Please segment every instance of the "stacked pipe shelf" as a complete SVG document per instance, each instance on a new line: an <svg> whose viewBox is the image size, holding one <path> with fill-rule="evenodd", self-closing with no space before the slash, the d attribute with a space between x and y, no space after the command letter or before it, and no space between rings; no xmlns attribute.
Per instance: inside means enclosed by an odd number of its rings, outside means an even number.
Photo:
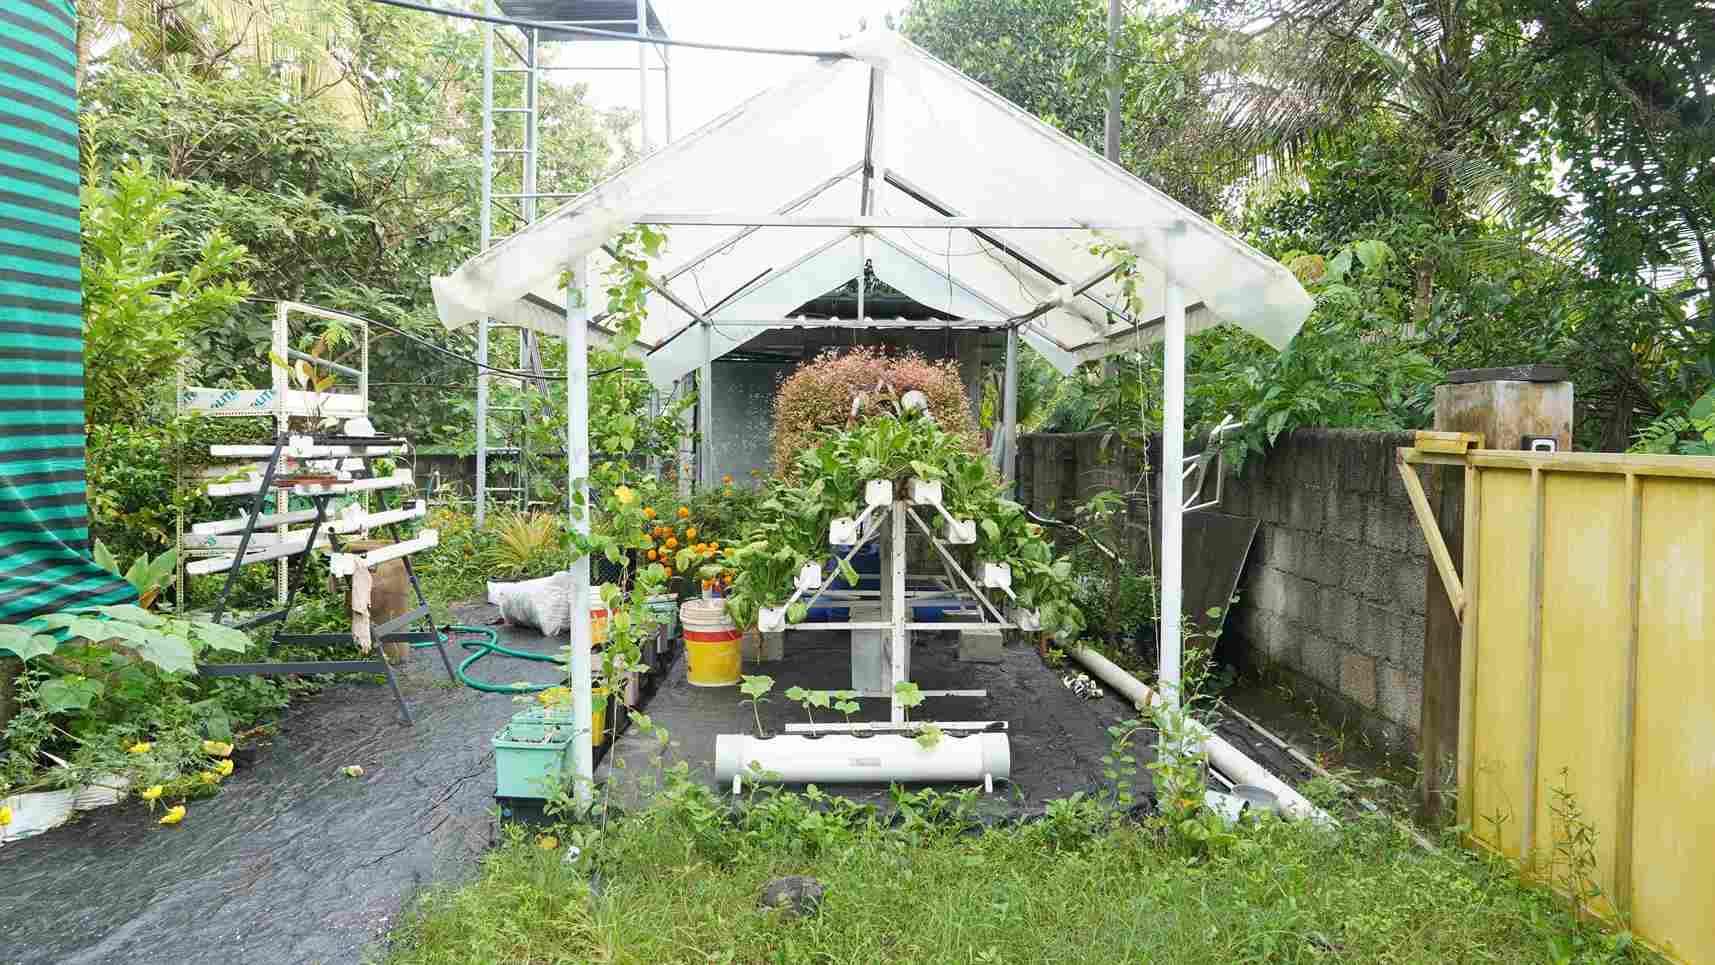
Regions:
<svg viewBox="0 0 1715 965"><path fill-rule="evenodd" d="M399 539L398 525L425 517L425 501L372 511L357 502L330 513L335 498L399 491L414 484L410 470L396 469L386 476L374 476L372 460L405 452L406 440L367 435L319 437L280 432L272 444L216 445L209 448L215 458L263 460L259 467L244 466L245 479L208 481L204 490L214 498L246 497L249 504L238 516L194 524L183 545L201 552L230 551L186 564L187 575L227 574L212 617L218 623L231 604L240 568L269 561L291 561L281 608L234 624L247 630L288 621L311 556L318 549L331 550L330 570L351 582L354 630L341 633L291 634L275 631L268 645L357 646L366 658L355 660L264 661L201 666L198 673L215 676L372 672L385 675L405 721L413 720L389 661L370 651L379 643L431 643L436 647L449 678L457 680L409 556L438 544L438 533L430 528L409 539ZM392 560L401 560L418 603L414 609L371 628L368 621L370 568ZM358 553L344 551L341 536L365 536L382 527L392 531L393 543ZM276 513L263 513L271 493L310 500L310 508L291 509L283 497ZM303 472L302 482L287 477L287 473Z"/></svg>
<svg viewBox="0 0 1715 965"><path fill-rule="evenodd" d="M861 697L890 699L890 721L882 723L824 723L809 729L789 727L786 735L765 740L741 734L716 735L716 780L739 790L745 778L765 773L787 783L820 782L976 781L992 792L993 780L1010 778L1010 746L1004 721L907 721L905 700L895 687L910 680L911 631L918 629L945 629L945 625L913 622L913 603L906 589L907 535L927 540L944 564L947 594L973 604L978 619L967 626L995 630L1040 626L1035 614L1017 606L1007 565L979 561L974 579L948 548L976 543L976 522L956 518L944 507L940 482L910 479L903 495L886 479L868 481L861 513L831 521L828 541L838 555L834 573L845 570L865 544L881 539L883 621L856 619L841 623L792 624L786 613L803 598L805 610L831 593L832 577L821 564L806 564L796 576L794 592L784 605L759 612L759 629L766 632L812 629L880 633L887 664L883 680L870 680L859 667L861 643L853 635L853 689ZM986 690L919 690L920 697L987 697ZM933 741L918 741L915 733L931 726L945 735ZM939 530L924 519L919 509L940 520ZM999 606L990 596L1007 598Z"/></svg>

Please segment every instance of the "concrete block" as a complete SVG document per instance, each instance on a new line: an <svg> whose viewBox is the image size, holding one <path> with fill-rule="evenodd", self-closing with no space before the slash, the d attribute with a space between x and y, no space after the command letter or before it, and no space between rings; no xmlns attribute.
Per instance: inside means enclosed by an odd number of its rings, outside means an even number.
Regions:
<svg viewBox="0 0 1715 965"><path fill-rule="evenodd" d="M771 662L783 659L785 643L785 631L762 634L761 651L761 661L766 662Z"/></svg>
<svg viewBox="0 0 1715 965"><path fill-rule="evenodd" d="M1320 531L1323 525L1324 505L1322 494L1302 485L1295 485L1290 491L1287 513L1287 521L1295 529L1313 533Z"/></svg>
<svg viewBox="0 0 1715 965"><path fill-rule="evenodd" d="M1357 645L1360 639L1360 613L1364 604L1343 588L1337 588L1332 591L1335 595L1335 611L1332 624L1327 630L1327 634L1337 642L1349 648Z"/></svg>
<svg viewBox="0 0 1715 965"><path fill-rule="evenodd" d="M1400 668L1384 666L1379 671L1377 680L1378 692L1378 711L1385 718L1414 733L1419 732L1422 694L1421 677L1415 677Z"/></svg>
<svg viewBox="0 0 1715 965"><path fill-rule="evenodd" d="M1297 665L1305 675L1331 689L1339 689L1342 650L1330 640L1306 631L1298 636L1300 653Z"/></svg>
<svg viewBox="0 0 1715 965"><path fill-rule="evenodd" d="M1284 619L1277 615L1263 616L1263 630L1256 642L1269 659L1286 666L1297 667L1301 663L1300 636L1289 627Z"/></svg>
<svg viewBox="0 0 1715 965"><path fill-rule="evenodd" d="M1287 576L1283 571L1272 566L1264 566L1252 567L1253 576L1249 589L1251 606L1258 610L1277 614L1284 611L1286 603L1286 584Z"/></svg>
<svg viewBox="0 0 1715 965"><path fill-rule="evenodd" d="M1407 613L1397 615L1397 630L1393 639L1394 645L1386 656L1388 662L1421 678L1424 656L1425 621L1423 616Z"/></svg>
<svg viewBox="0 0 1715 965"><path fill-rule="evenodd" d="M1364 522L1362 497L1343 488L1332 488L1324 494L1325 532L1341 540L1356 541L1361 538Z"/></svg>
<svg viewBox="0 0 1715 965"><path fill-rule="evenodd" d="M1374 658L1364 654L1347 652L1340 655L1338 688L1341 694L1364 708L1372 710L1377 709L1377 666Z"/></svg>
<svg viewBox="0 0 1715 965"><path fill-rule="evenodd" d="M960 629L958 659L965 662L990 663L999 663L1003 661L1003 632L997 629Z"/></svg>
<svg viewBox="0 0 1715 965"><path fill-rule="evenodd" d="M1398 614L1369 602L1355 601L1358 617L1357 631L1352 642L1355 651L1383 660L1390 659L1390 646L1398 632L1399 622Z"/></svg>
<svg viewBox="0 0 1715 965"><path fill-rule="evenodd" d="M1388 595L1395 601L1393 606L1401 612L1424 613L1428 573L1425 564L1416 558L1403 554L1390 554L1389 565L1392 581Z"/></svg>

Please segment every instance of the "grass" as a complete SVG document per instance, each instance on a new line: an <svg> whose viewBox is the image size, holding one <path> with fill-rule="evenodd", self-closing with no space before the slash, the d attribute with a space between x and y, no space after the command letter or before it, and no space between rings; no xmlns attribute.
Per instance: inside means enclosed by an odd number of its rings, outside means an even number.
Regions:
<svg viewBox="0 0 1715 965"><path fill-rule="evenodd" d="M645 813L615 820L605 832L559 828L557 848L515 827L470 883L426 892L391 938L387 960L394 965L489 962L752 962L811 963L952 962L1572 962L1632 960L1624 943L1579 926L1562 904L1540 888L1526 886L1504 865L1454 849L1425 853L1383 817L1352 816L1335 831L1273 822L1245 831L1219 854L1199 853L1167 832L1133 824L1115 826L1090 802L1060 802L1039 822L979 831L957 818L958 801L942 796L906 799L907 826L881 821L841 802L809 801L795 795L763 796L736 820L724 819L712 791L682 786ZM786 874L812 874L828 888L820 917L798 921L756 906L764 884ZM584 851L574 862L563 859L574 840Z"/></svg>

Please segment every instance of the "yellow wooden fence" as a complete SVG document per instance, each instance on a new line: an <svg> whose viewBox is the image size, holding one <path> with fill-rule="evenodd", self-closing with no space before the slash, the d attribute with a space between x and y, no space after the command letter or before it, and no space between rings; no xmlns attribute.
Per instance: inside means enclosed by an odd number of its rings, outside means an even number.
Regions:
<svg viewBox="0 0 1715 965"><path fill-rule="evenodd" d="M1574 801L1595 834L1595 911L1618 918L1651 945L1680 961L1715 964L1715 462L1713 458L1476 450L1451 455L1426 434L1415 449L1400 450L1401 466L1421 518L1429 515L1410 464L1451 464L1465 467L1464 561L1462 569L1440 568L1462 622L1458 816L1477 842L1513 858L1544 879L1553 875L1556 843L1569 840L1564 803ZM1446 559L1439 534L1428 525L1432 553Z"/></svg>

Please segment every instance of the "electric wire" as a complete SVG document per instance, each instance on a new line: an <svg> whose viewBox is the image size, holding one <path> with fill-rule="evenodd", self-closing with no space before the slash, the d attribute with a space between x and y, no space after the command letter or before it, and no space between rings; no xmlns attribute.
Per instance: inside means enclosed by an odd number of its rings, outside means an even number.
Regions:
<svg viewBox="0 0 1715 965"><path fill-rule="evenodd" d="M534 381L551 377L557 379L564 376L563 372L548 372L540 373L496 367L436 344L390 324L341 310L321 308L321 310L396 334L442 356L504 377ZM627 368L621 365L588 373L589 378L599 377ZM252 296L245 301L257 303L279 303L282 299Z"/></svg>
<svg viewBox="0 0 1715 965"><path fill-rule="evenodd" d="M727 52L807 57L823 60L838 60L853 59L851 54L840 51L761 47L678 40L646 34L630 33L500 16L445 8L409 0L369 0L371 2L419 12L529 30L569 33L599 38Z"/></svg>

